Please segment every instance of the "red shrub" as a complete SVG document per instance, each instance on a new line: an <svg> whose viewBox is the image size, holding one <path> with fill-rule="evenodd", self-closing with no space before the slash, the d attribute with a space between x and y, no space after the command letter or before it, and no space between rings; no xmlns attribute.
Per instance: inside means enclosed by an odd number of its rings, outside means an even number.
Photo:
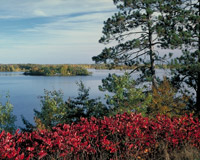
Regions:
<svg viewBox="0 0 200 160"><path fill-rule="evenodd" d="M68 125L69 124L60 125L53 127L51 132L46 130L35 131L31 133L20 133L18 131L13 135L3 132L0 135L0 155L1 159L17 159L15 160L36 158L41 159L50 156L57 158L62 157L70 159L84 159L94 157L97 159L102 159L103 155L107 159L125 159L151 156L151 153L155 151L162 142L167 145L168 149L181 148L182 144L186 143L196 147L198 149L200 149L200 124L199 120L187 115L179 118L170 118L163 115L159 115L154 119L150 119L146 117L143 117L139 114L126 114L118 115L111 117L104 117L104 119L97 119L93 117L89 120L82 117L80 123Z"/></svg>

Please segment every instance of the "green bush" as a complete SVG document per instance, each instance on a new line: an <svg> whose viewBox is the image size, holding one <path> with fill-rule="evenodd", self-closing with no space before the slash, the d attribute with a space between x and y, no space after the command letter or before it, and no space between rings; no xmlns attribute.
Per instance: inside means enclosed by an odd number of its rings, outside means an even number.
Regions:
<svg viewBox="0 0 200 160"><path fill-rule="evenodd" d="M1 133L4 129L7 132L11 132L11 133L15 131L16 127L15 125L16 117L12 112L13 112L13 106L10 102L9 97L9 95L6 96L7 100L5 104L2 104L0 101L0 131Z"/></svg>
<svg viewBox="0 0 200 160"><path fill-rule="evenodd" d="M31 131L35 129L47 129L51 130L52 127L57 125L58 124L70 123L80 121L81 116L82 117L89 118L93 116L97 118L103 117L108 115L108 108L98 99L100 98L93 99L89 98L89 88L86 88L82 82L80 82L79 84L78 82L79 89L78 96L74 98L70 98L69 97L67 101L64 100L64 96L61 90L57 91L56 90L52 91L44 90L44 96L40 96L41 104L41 111L35 110L34 109L35 115L34 119L35 117L36 126L30 123L22 116L22 119L26 127L27 128L22 128L23 131Z"/></svg>
<svg viewBox="0 0 200 160"><path fill-rule="evenodd" d="M131 77L128 73L123 74L125 75L119 76L115 74L110 74L107 78L102 80L102 84L103 85L99 86L100 91L107 92L109 92L109 94L105 94L105 97L107 104L111 110L110 111L111 116L112 115L116 115L114 114L119 113L129 112L127 113L133 112L137 112L141 113L145 115L147 111L147 108L151 101L151 97L150 94L145 94L141 88L137 88L136 86L136 82Z"/></svg>

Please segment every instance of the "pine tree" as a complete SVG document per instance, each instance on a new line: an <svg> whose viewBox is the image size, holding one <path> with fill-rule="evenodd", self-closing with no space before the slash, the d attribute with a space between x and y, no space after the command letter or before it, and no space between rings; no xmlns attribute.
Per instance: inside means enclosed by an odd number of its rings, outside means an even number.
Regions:
<svg viewBox="0 0 200 160"><path fill-rule="evenodd" d="M143 92L143 88L137 88L136 86L135 79L134 81L128 73L123 74L125 75L120 76L115 74L110 75L106 78L102 80L102 84L103 85L99 86L99 90L104 92L108 92L111 94L106 94L105 96L106 102L108 106L110 115L114 115L118 113L122 113L127 112L127 113L134 112L143 113L141 114L145 116L147 112L147 107L148 109L150 102L151 104L151 94L147 95Z"/></svg>
<svg viewBox="0 0 200 160"><path fill-rule="evenodd" d="M157 49L159 47L164 48L168 48L168 43L165 39L165 35L167 34L163 28L160 22L163 19L167 19L165 14L167 6L171 6L172 1L168 2L167 0L114 0L114 4L115 4L119 11L106 21L104 23L103 31L103 35L99 42L102 43L107 44L114 40L116 45L112 47L105 48L99 56L94 56L93 59L96 63L106 63L112 65L120 65L124 64L130 66L135 66L135 69L132 71L143 71L138 81L142 82L151 80L153 86L155 85L156 79L155 64L163 61L166 55L160 56ZM172 11L172 6L168 8ZM171 25L166 23L167 27Z"/></svg>
<svg viewBox="0 0 200 160"><path fill-rule="evenodd" d="M176 11L176 17L172 17L170 21L174 21L174 25L173 27L169 32L173 31L177 38L176 44L182 49L183 54L179 57L172 61L172 64L176 67L172 69L172 71L173 75L172 80L175 85L180 89L184 88L187 93L191 93L191 90L193 90L194 94L191 99L193 103L191 106L192 108L199 117L200 115L200 0L175 0L176 6L174 10L175 13ZM173 39L171 38L167 37L166 39ZM185 83L186 85L188 87L185 87Z"/></svg>

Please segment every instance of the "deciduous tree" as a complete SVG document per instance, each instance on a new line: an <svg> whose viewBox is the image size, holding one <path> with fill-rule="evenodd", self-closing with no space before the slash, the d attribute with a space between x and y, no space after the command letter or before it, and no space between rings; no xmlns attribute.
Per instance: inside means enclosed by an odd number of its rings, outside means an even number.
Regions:
<svg viewBox="0 0 200 160"><path fill-rule="evenodd" d="M152 91L153 97L157 97L153 99L152 103L150 103L148 110L150 116L154 117L158 114L162 114L170 116L179 116L184 114L185 112L186 114L186 109L188 97L184 95L178 96L175 88L173 88L169 82L165 76L164 79L162 83L157 86L158 87L153 88L153 93Z"/></svg>

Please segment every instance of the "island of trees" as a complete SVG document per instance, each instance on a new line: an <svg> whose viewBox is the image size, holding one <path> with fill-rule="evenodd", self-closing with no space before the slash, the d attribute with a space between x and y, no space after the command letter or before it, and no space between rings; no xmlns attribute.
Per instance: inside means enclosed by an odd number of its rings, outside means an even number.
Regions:
<svg viewBox="0 0 200 160"><path fill-rule="evenodd" d="M87 71L88 70L84 67L79 65L48 65L30 64L1 64L0 67L0 71L3 72L24 72L25 75L30 75L47 76L68 76L85 75L90 75L91 73Z"/></svg>

